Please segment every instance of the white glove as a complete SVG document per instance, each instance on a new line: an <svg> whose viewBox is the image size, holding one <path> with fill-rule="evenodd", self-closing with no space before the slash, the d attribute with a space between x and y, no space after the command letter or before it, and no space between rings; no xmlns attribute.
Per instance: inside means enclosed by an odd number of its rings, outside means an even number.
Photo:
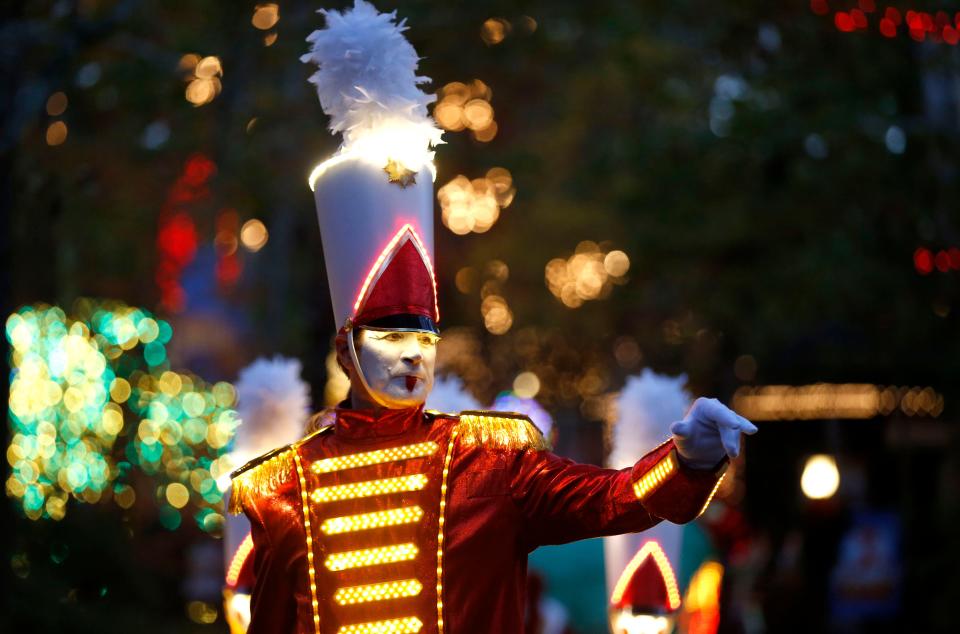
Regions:
<svg viewBox="0 0 960 634"><path fill-rule="evenodd" d="M758 428L744 417L738 415L716 399L697 398L682 421L674 422L670 427L679 456L683 464L694 469L709 469L717 466L725 455L734 458L740 453L740 433L755 434Z"/></svg>

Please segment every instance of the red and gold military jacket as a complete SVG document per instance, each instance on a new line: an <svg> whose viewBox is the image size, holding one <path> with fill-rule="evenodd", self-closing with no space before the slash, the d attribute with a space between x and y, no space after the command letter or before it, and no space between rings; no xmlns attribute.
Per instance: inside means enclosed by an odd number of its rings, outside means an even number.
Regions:
<svg viewBox="0 0 960 634"><path fill-rule="evenodd" d="M248 464L234 474L233 511L244 510L252 525L255 578L249 634L476 633L522 633L527 554L539 546L646 529L663 519L679 523L692 520L703 511L718 486L722 471L695 471L680 464L672 440L660 445L630 468L618 471L573 462L550 453L539 431L523 415L468 411L458 416L427 412L420 409L373 411L339 409L334 424Z"/></svg>

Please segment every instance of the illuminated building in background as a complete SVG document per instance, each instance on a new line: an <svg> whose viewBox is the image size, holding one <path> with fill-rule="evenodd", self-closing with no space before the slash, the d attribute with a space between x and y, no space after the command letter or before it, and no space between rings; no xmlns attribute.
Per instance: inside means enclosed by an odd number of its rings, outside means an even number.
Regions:
<svg viewBox="0 0 960 634"><path fill-rule="evenodd" d="M776 385L738 388L733 397L733 408L740 414L751 420L767 421L774 420L851 419L867 419L882 415L889 415L898 410L904 415L937 417L943 412L945 398L931 388L886 386L879 386L871 384L836 384L818 383L804 386Z"/></svg>
<svg viewBox="0 0 960 634"><path fill-rule="evenodd" d="M70 317L60 307L43 305L25 306L6 319L6 335L12 346L9 412L11 440L6 453L11 470L5 489L29 519L63 519L69 499L90 503L112 501L125 510L137 503L137 493L129 484L131 469L142 471L155 483L160 522L171 531L179 527L187 511L204 531L218 531L223 523L222 494L215 481L225 463L220 462L237 425L234 387L228 383L209 384L195 375L171 370L166 350L173 333L168 323L144 310L116 302L80 299ZM153 495L140 502L154 504Z"/></svg>

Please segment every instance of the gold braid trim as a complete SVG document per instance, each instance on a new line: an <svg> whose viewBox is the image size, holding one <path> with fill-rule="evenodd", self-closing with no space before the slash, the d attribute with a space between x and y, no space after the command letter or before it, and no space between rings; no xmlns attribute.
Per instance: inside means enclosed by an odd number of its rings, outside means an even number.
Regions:
<svg viewBox="0 0 960 634"><path fill-rule="evenodd" d="M294 461L294 453L290 446L286 446L255 459L232 473L232 487L229 511L232 515L242 513L244 504L254 498L267 494L285 482L292 478L295 466Z"/></svg>
<svg viewBox="0 0 960 634"><path fill-rule="evenodd" d="M540 431L526 415L508 412L466 411L461 413L456 428L462 444L467 447L478 446L497 449L520 450L524 449L543 450L551 449Z"/></svg>
<svg viewBox="0 0 960 634"><path fill-rule="evenodd" d="M232 487L228 511L232 514L240 514L243 510L243 505L252 499L269 493L292 478L295 467L295 449L320 434L332 429L333 425L326 425L314 431L295 443L277 448L248 462L231 473Z"/></svg>

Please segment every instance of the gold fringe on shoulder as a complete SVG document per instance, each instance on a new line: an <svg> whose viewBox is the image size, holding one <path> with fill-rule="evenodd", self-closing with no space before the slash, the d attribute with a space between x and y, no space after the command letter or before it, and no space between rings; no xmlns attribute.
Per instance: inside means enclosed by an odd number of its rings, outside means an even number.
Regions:
<svg viewBox="0 0 960 634"><path fill-rule="evenodd" d="M232 515L242 513L244 504L254 497L266 494L293 477L295 449L286 446L253 460L233 472L229 511Z"/></svg>
<svg viewBox="0 0 960 634"><path fill-rule="evenodd" d="M465 411L460 414L457 430L462 443L466 446L479 446L502 449L522 449L545 450L550 449L549 444L540 431L526 415L509 412Z"/></svg>

